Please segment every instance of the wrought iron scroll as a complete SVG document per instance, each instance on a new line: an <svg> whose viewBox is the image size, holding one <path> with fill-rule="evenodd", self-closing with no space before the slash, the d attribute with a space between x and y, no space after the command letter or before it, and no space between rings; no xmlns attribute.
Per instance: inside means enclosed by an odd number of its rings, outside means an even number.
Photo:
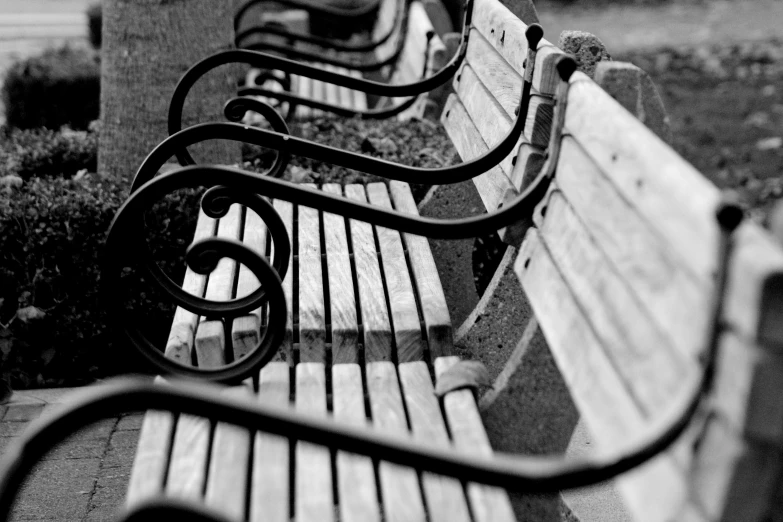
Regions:
<svg viewBox="0 0 783 522"><path fill-rule="evenodd" d="M390 97L414 97L431 90L451 79L460 67L466 55L472 19L473 0L467 0L461 41L456 53L439 71L417 82L394 85L340 74L278 56L256 51L238 49L218 52L198 62L183 75L176 87L169 106L168 129L170 135L174 134L182 128L182 117L184 105L188 94L195 83L211 70L224 65L237 63L244 64L263 69L272 69L310 78L354 90L376 95ZM363 111L353 112L349 116L362 116L363 112L367 112L369 118L377 118L392 115ZM283 95L274 91L256 91L251 93L281 99ZM307 99L286 95L290 101L317 107ZM333 112L341 113L341 108L331 105L318 103L318 107ZM182 163L184 158L178 155L181 164L192 164L193 160ZM241 91L247 94L252 92L246 88Z"/></svg>
<svg viewBox="0 0 783 522"><path fill-rule="evenodd" d="M260 2L249 2L243 6L244 11L238 12L235 18L235 47L242 48L242 41L255 34L269 34L283 37L293 41L298 41L319 46L325 49L332 49L339 52L370 52L389 40L394 34L398 34L403 26L407 21L407 16L410 5L410 0L397 0L397 8L395 12L395 18L390 28L384 35L373 41L364 43L342 43L336 40L318 37L309 34L292 32L286 29L268 25L256 26L241 31L237 30L241 24L241 18L247 10Z"/></svg>
<svg viewBox="0 0 783 522"><path fill-rule="evenodd" d="M414 468L418 470L527 493L553 492L590 485L607 480L638 466L670 447L692 422L704 399L712 391L720 336L724 327L722 320L729 265L733 248L732 233L742 221L742 209L732 204L723 204L716 213L721 232L718 250L718 272L712 296L712 307L699 360L702 370L699 376L657 421L649 432L612 453L575 459L558 456L537 456L498 453L476 456L418 442L408 437L398 437L369 428L348 425L325 418L301 416L291 409L280 409L254 401L228 398L207 387L184 383L164 386L130 380L120 380L87 390L84 394L45 419L36 420L15 443L7 448L0 469L0 519L7 519L14 500L26 475L49 449L84 425L121 412L154 409L190 414L316 444ZM221 516L199 506L183 506L174 501L157 498L139 505L124 514L122 520L140 520L142 515L160 519L167 515L193 516L193 520L222 521Z"/></svg>
<svg viewBox="0 0 783 522"><path fill-rule="evenodd" d="M115 217L107 242L103 279L113 315L122 318L123 296L120 275L130 260L140 260L151 280L172 297L174 303L200 316L230 318L245 314L267 302L277 315L282 292L279 281L284 277L290 246L282 221L263 197L280 199L381 226L430 237L445 238L476 237L519 221L531 222L533 209L544 195L555 171L556 157L550 157L535 180L512 202L486 215L447 220L432 219L384 209L300 186L275 178L285 169L290 153L402 181L431 184L448 184L468 180L492 168L512 152L524 130L530 97L532 75L527 75L522 90L519 110L513 128L497 146L478 158L456 166L428 169L407 166L323 145L289 135L282 117L265 103L241 98L228 102L225 113L235 119L250 103L269 117L275 132L233 123L213 123L196 125L170 136L150 153L138 170L131 189L131 195ZM155 201L177 189L213 186L202 200L202 208L210 217L223 217L231 203L248 204L267 224L276 250L272 268L280 277L270 277L267 260L259 258L253 270L264 288L275 286L268 296L260 291L243 299L216 303L192 296L183 290L154 262L143 233L142 213ZM187 146L209 139L227 139L260 145L278 151L278 158L266 176L227 166L192 165L156 177L167 159ZM250 354L219 370L182 366L166 358L144 335L134 321L123 320L118 326L138 350L162 372L225 382L237 382L250 376L273 355L273 339L279 340L284 322L275 324ZM244 263L250 251L241 244L214 239L197 241L188 252L188 265L198 273L208 273L223 256ZM563 58L557 67L566 85L576 66L572 58ZM543 34L539 25L528 28L529 40L536 45ZM528 59L531 68L535 62L536 46L530 45ZM559 141L561 128L552 132L551 142Z"/></svg>

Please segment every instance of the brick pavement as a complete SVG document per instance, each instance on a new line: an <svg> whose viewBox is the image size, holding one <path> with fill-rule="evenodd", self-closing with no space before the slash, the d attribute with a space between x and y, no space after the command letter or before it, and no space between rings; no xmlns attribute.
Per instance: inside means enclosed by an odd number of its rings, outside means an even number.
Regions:
<svg viewBox="0 0 783 522"><path fill-rule="evenodd" d="M54 520L91 522L111 519L123 503L142 419L142 413L134 413L104 420L82 430L56 447L36 466L19 495L11 520L26 521ZM30 422L52 411L68 397L70 389L16 391L8 402L0 405L0 456L24 431Z"/></svg>

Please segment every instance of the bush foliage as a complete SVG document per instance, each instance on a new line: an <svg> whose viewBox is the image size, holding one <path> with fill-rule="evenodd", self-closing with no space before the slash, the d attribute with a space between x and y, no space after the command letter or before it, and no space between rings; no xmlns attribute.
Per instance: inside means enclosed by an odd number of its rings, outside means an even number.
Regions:
<svg viewBox="0 0 783 522"><path fill-rule="evenodd" d="M72 177L82 170L95 172L97 165L97 136L94 132L84 131L73 131L65 129L61 132L42 128L28 130L6 129L0 141L0 174L13 174L25 179L35 176L44 177Z"/></svg>
<svg viewBox="0 0 783 522"><path fill-rule="evenodd" d="M51 49L38 56L16 63L8 70L3 86L2 96L6 109L6 125L23 129L40 128L58 129L65 124L75 129L86 129L90 122L97 119L99 114L100 72L98 56L87 50L64 47L60 49Z"/></svg>

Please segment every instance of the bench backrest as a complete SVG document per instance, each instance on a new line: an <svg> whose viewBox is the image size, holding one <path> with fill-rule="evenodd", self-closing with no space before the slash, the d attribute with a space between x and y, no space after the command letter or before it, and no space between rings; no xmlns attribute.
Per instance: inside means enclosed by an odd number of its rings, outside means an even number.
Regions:
<svg viewBox="0 0 783 522"><path fill-rule="evenodd" d="M610 451L649 431L652 423L698 375L697 353L704 347L717 250L718 229L714 214L720 191L584 74L573 75L567 102L564 133L553 185L534 215L536 226L522 235L511 227L505 231L508 242L521 245L515 267L529 301L579 412L594 438L595 451ZM725 319L731 330L722 336L718 379L708 419L702 430L694 430L651 463L618 479L618 488L634 520L761 520L768 512L779 474L783 439L783 357L772 349L781 343L768 303L780 300L777 282L783 269L783 250L756 226L746 223L738 232L729 285ZM454 80L455 92L448 101L441 119L462 158L471 159L499 142L510 127L518 102L527 48L524 36L525 25L496 1L476 0L474 24L466 63ZM488 212L519 192L531 174L540 171L552 121L552 96L558 81L554 65L559 49L543 41L536 61L533 99L523 142L517 152L474 181Z"/></svg>

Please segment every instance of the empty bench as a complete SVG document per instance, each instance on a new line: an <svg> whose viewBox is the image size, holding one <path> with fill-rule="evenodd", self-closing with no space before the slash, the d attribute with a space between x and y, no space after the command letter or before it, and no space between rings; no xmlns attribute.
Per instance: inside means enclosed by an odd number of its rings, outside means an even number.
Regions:
<svg viewBox="0 0 783 522"><path fill-rule="evenodd" d="M554 179L530 221L506 228L504 237L520 246L513 266L535 313L530 329L541 329L600 454L607 455L648 432L662 414L699 375L717 261L718 228L713 216L719 201L719 192L583 74L576 73L559 85L554 67L557 48L543 43L535 63L533 83L538 101L530 106L528 127L517 151L476 184L490 211L513 200L531 180L536 153ZM489 457L491 452L472 391L461 389L436 400L431 382L454 364L446 307L424 239L349 220L313 209L274 201L290 230L294 251L292 274L284 283L291 313L281 358L262 368L253 400L289 404L305 415L333 415L338 422L362 426ZM150 411L145 418L128 496L130 504L160 493L204 501L237 519L294 518L501 520L514 514L504 491L437 476L347 453L186 415ZM759 228L747 223L737 234L723 316L718 371L710 397L680 441L649 463L618 479L630 516L637 520L762 520L771 510L781 459L780 334L776 319L783 252ZM473 47L443 117L454 144L466 155L464 143L490 148L497 140L497 129L479 116L496 113L496 127L511 121L515 105L494 94L505 79L518 83L525 54L524 25L492 0L477 1ZM222 327L178 310L167 353L187 363L221 364L230 338L235 351L263 327L263 313L238 319L256 326L243 331L235 320L228 337ZM217 300L226 299L242 284L242 272L225 259L207 279L190 272L183 286ZM404 183L324 189L412 213L411 198ZM197 237L214 234L252 241L264 231L238 206L216 223L200 217ZM254 383L224 391L245 401ZM551 126L545 152L536 137L548 120ZM483 96L489 100L480 113L469 108ZM260 239L257 250L268 251L267 241ZM506 68L481 70L489 62Z"/></svg>
<svg viewBox="0 0 783 522"><path fill-rule="evenodd" d="M414 83L435 73L447 60L445 47L436 33L422 3L418 1L402 2L395 0L382 0L379 6L377 19L373 29L371 41L379 41L381 45L362 53L319 48L313 44L297 43L292 48L311 54L317 54L338 62L348 62L356 64L356 69L328 63L308 62L327 71L362 79L362 69L374 63L387 65L375 68L377 72L364 72L370 79L383 80L395 85ZM290 75L290 92L299 97L364 113L368 108L368 97L366 93L304 76ZM283 90L281 82L263 75L260 69L250 68L245 80L245 87L258 87L278 92ZM299 104L292 116L300 120L324 115L321 109ZM413 106L401 112L398 118L422 117L424 113L426 96L422 96ZM372 106L379 108L398 105L393 99L376 97L369 99ZM248 44L247 48L265 50L263 44L256 45ZM254 122L252 115L248 115L248 122ZM386 39L382 38L388 34L392 35Z"/></svg>

